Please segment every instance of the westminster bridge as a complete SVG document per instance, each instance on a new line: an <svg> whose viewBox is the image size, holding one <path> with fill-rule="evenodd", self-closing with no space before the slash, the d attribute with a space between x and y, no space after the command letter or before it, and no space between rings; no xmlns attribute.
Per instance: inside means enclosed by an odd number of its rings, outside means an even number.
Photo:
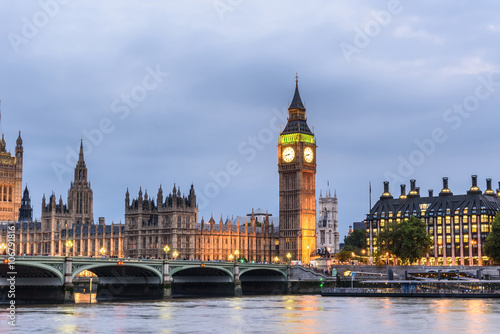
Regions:
<svg viewBox="0 0 500 334"><path fill-rule="evenodd" d="M0 256L0 286L2 290L2 303L8 302L8 295L14 286L16 293L16 300L29 303L54 302L74 302L74 288L79 274L86 270L95 274L98 279L97 300L158 299L177 297L210 296L238 296L250 294L282 294L290 292L293 282L308 282L319 286L320 281L332 279L301 266L291 266L284 264L271 264L228 262L116 258L96 257L19 256L14 257L14 262L6 256Z"/></svg>

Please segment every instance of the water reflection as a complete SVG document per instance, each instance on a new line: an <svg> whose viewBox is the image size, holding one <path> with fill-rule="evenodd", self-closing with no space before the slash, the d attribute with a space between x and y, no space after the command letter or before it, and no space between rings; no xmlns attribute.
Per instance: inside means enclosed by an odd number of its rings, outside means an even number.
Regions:
<svg viewBox="0 0 500 334"><path fill-rule="evenodd" d="M74 295L75 303L79 304L84 303L89 303L87 304L93 303L97 303L96 297L96 293L88 294L90 293L74 293Z"/></svg>
<svg viewBox="0 0 500 334"><path fill-rule="evenodd" d="M332 298L316 296L261 296L236 298L176 299L170 301L98 303L88 304L90 296L86 294L79 294L77 299L83 303L69 305L23 306L18 309L18 328L8 328L5 321L0 322L0 333L24 333L28 331L43 333L177 333L185 332L196 333L226 332L231 333L342 333L379 332L397 333L401 332L428 333L459 332L490 333L495 331L496 324L500 322L500 306L497 300L477 300L381 298Z"/></svg>

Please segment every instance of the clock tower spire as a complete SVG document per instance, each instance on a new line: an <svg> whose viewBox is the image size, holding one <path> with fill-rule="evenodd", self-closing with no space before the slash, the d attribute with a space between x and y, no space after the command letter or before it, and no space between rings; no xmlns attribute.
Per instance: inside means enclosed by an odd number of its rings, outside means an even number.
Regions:
<svg viewBox="0 0 500 334"><path fill-rule="evenodd" d="M298 86L298 78L296 75L296 85L294 95L289 108L288 122L280 135L278 146L279 198L279 205L280 257L285 260L289 252L292 260L297 260L306 263L310 263L310 255L316 248L316 212L315 189L316 159L316 141L314 135L308 127L305 108L300 97Z"/></svg>

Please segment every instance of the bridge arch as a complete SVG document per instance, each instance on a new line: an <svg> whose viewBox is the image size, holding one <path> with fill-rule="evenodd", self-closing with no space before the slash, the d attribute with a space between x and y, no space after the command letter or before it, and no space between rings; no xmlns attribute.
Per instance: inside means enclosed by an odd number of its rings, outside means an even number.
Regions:
<svg viewBox="0 0 500 334"><path fill-rule="evenodd" d="M197 269L201 271L202 271L206 270L208 274L208 270L220 271L226 274L230 277L231 281L234 281L234 273L226 268L218 266L206 266L202 267L199 265L185 265L187 266L176 267L172 268L169 273L170 276L173 277L177 274L183 272L181 271L193 270Z"/></svg>
<svg viewBox="0 0 500 334"><path fill-rule="evenodd" d="M18 279L15 281L21 281L21 279L24 275L27 278L35 279L37 274L36 271L30 270L30 268L40 269L41 270L40 274L44 274L43 271L48 272L49 276L56 277L60 284L60 285L64 285L64 264L57 264L53 266L47 264L34 262L23 262L21 263L16 263L15 267L16 269L17 275L16 275ZM4 266L7 270L7 265ZM6 270L5 274L9 271ZM3 277L3 269L2 274Z"/></svg>
<svg viewBox="0 0 500 334"><path fill-rule="evenodd" d="M163 274L158 270L150 266L142 264L132 263L125 263L122 265L118 265L115 263L97 263L93 264L87 264L80 267L72 271L72 280L80 273L86 270L90 271L94 273L99 277L104 275L108 275L112 274L118 270L120 270L123 272L128 272L132 275L139 275L147 277L154 277L159 279L159 283L163 283ZM119 277L120 275L115 276Z"/></svg>
<svg viewBox="0 0 500 334"><path fill-rule="evenodd" d="M246 274L253 272L254 273L258 273L256 272L262 273L269 272L270 276L277 276L283 279L283 280L287 280L287 273L277 268L268 268L256 267L254 268L247 268L240 270L240 278Z"/></svg>

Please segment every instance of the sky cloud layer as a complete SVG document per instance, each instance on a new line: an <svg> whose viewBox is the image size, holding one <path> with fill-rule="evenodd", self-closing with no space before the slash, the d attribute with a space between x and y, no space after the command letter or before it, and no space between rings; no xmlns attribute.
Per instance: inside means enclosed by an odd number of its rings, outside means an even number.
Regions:
<svg viewBox="0 0 500 334"><path fill-rule="evenodd" d="M193 182L201 200L200 217L243 215L258 207L278 216L277 144L280 124L293 95L295 73L299 72L299 87L310 125L318 139L316 193L330 184L339 197L340 232L343 236L352 222L363 220L369 207L368 183L372 181L373 203L382 193L382 181L390 180L392 194L399 195L399 184L416 178L422 193L441 189L441 177L448 176L453 193L464 193L470 186L470 174L478 174L480 187L484 189L487 176L500 181L498 169L500 81L498 3L487 0L480 5L471 1L281 1L78 1L45 0L4 2L0 14L0 98L2 102L2 128L9 148L13 152L18 130L22 131L25 149L24 182L29 187L36 217L40 217L41 197L53 193L66 199L75 163L73 155L83 137L89 176L94 192L94 216L104 216L108 223L123 221L126 187L135 198L140 186L154 198L160 185L169 192L176 183L185 194Z"/></svg>

